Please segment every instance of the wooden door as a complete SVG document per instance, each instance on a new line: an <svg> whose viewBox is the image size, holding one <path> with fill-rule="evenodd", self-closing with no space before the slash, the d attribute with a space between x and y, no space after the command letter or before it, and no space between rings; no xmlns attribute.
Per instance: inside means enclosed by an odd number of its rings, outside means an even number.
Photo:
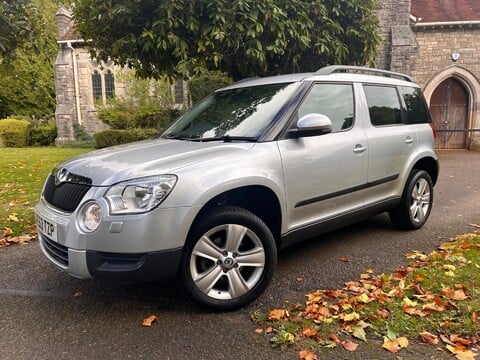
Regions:
<svg viewBox="0 0 480 360"><path fill-rule="evenodd" d="M465 88L459 81L454 78L449 78L444 81L437 87L432 95L430 103L430 109L432 116L434 125L437 130L437 134L436 147L443 149L457 149L466 147L467 133L468 99L468 94Z"/></svg>

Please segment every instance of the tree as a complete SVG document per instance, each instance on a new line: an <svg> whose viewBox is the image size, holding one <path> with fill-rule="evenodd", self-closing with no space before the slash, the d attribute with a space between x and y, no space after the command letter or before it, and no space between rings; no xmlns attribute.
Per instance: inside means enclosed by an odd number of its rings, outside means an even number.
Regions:
<svg viewBox="0 0 480 360"><path fill-rule="evenodd" d="M24 38L20 41L16 41L14 50L9 46L9 52L0 63L0 118L10 115L35 116L49 115L53 114L55 105L55 98L53 66L57 52L56 35L56 24L54 16L58 6L58 2L54 0L29 0L25 20L29 25L30 36Z"/></svg>
<svg viewBox="0 0 480 360"><path fill-rule="evenodd" d="M19 43L30 34L31 26L28 15L28 11L31 9L28 0L0 0L0 58L12 53Z"/></svg>
<svg viewBox="0 0 480 360"><path fill-rule="evenodd" d="M158 77L165 75L175 77L203 73L206 69L225 71L235 79L244 77L302 71L313 71L324 65L337 63L352 64L371 64L375 60L380 39L378 32L379 24L374 12L376 4L374 0L158 0L78 0L74 12L77 28L85 39L91 39L94 47L93 55L105 60L109 58L121 65L127 65L135 69L141 77Z"/></svg>

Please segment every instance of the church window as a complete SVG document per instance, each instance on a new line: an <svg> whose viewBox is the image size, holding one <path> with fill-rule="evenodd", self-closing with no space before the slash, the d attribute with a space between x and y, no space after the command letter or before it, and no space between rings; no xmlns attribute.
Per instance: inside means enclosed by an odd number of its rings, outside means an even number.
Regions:
<svg viewBox="0 0 480 360"><path fill-rule="evenodd" d="M111 70L109 70L105 73L104 77L105 83L105 92L106 98L113 98L115 94L115 90L114 75Z"/></svg>
<svg viewBox="0 0 480 360"><path fill-rule="evenodd" d="M92 75L92 83L93 97L95 101L102 99L102 85L101 76L97 70L95 70Z"/></svg>

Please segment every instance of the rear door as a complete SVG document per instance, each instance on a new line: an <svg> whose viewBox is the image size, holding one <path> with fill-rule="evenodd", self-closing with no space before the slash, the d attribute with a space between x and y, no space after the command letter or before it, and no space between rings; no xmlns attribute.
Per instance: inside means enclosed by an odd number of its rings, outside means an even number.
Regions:
<svg viewBox="0 0 480 360"><path fill-rule="evenodd" d="M332 121L333 125L332 133L316 136L293 139L286 139L278 141L278 145L284 167L285 189L287 201L289 230L335 217L363 204L363 188L366 183L368 163L367 138L363 128L357 125L359 121L357 114L361 113L354 100L354 85L349 83L315 83L301 104L296 115L297 120L303 116L312 113L327 115Z"/></svg>
<svg viewBox="0 0 480 360"><path fill-rule="evenodd" d="M365 199L367 206L392 199L398 196L402 186L403 176L409 163L409 159L417 146L417 138L416 131L414 126L405 125L404 118L403 102L399 89L395 86L375 84L364 84L363 89L370 119L370 124L366 129L369 145L368 188Z"/></svg>

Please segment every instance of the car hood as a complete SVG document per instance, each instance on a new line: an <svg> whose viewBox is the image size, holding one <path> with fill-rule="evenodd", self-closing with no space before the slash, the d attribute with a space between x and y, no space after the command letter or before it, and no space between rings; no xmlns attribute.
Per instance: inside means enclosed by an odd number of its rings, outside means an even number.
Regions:
<svg viewBox="0 0 480 360"><path fill-rule="evenodd" d="M228 157L234 158L237 153L248 151L253 147L254 143L199 142L178 140L156 139L118 146L95 151L75 157L60 164L57 169L64 168L70 173L90 178L93 186L108 186L126 180L153 175L166 174L173 174L183 168L191 166L200 166L204 163L216 159Z"/></svg>

